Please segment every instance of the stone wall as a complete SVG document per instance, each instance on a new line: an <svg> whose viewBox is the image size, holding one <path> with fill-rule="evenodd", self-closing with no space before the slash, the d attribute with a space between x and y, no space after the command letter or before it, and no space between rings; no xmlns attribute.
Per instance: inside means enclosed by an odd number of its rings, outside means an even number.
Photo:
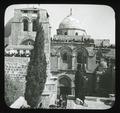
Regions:
<svg viewBox="0 0 120 113"><path fill-rule="evenodd" d="M24 96L25 86L25 77L27 73L27 71L28 63L30 59L26 57L21 57L23 58L17 57L5 57L5 65L4 69L5 73L5 96L6 104L8 105L12 104L15 100L21 96Z"/></svg>
<svg viewBox="0 0 120 113"><path fill-rule="evenodd" d="M24 58L16 57L5 57L5 77L9 77L8 76L12 79L14 80L12 81L16 80L23 81L21 80L25 79L25 77L27 73L27 71L28 63L30 59L26 57L25 58L23 57Z"/></svg>
<svg viewBox="0 0 120 113"><path fill-rule="evenodd" d="M6 104L9 106L17 99L21 96L24 96L25 88L25 84L26 82L25 77L27 74L27 70L28 64L30 60L30 58L26 57L5 57L5 65L4 69L5 73L5 96ZM48 79L45 85L45 88L43 92L43 97L42 102L43 100L43 106L46 106L48 109L49 103L50 102L48 102L50 98L49 99L49 92L50 94L52 90L53 93L56 93L56 84L55 86L56 82L54 80L50 80ZM48 95L46 95L47 93Z"/></svg>

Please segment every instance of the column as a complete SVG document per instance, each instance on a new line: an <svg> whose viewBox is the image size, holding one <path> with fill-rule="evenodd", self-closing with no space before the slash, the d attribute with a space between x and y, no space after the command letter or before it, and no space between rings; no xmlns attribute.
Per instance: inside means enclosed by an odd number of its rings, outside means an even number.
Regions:
<svg viewBox="0 0 120 113"><path fill-rule="evenodd" d="M54 87L54 91L57 95L57 80L56 78Z"/></svg>
<svg viewBox="0 0 120 113"><path fill-rule="evenodd" d="M57 95L60 95L60 87L57 87Z"/></svg>
<svg viewBox="0 0 120 113"><path fill-rule="evenodd" d="M60 53L58 55L58 70L60 70L60 64L61 60Z"/></svg>
<svg viewBox="0 0 120 113"><path fill-rule="evenodd" d="M72 58L72 70L75 70L76 66L75 67L76 55L77 54L73 53Z"/></svg>
<svg viewBox="0 0 120 113"><path fill-rule="evenodd" d="M72 80L71 83L71 94L75 96L75 87L74 80Z"/></svg>
<svg viewBox="0 0 120 113"><path fill-rule="evenodd" d="M29 22L29 27L28 25L29 29L28 27L30 33L32 30L32 22Z"/></svg>
<svg viewBox="0 0 120 113"><path fill-rule="evenodd" d="M75 88L73 86L71 89L71 94L74 95L75 95Z"/></svg>

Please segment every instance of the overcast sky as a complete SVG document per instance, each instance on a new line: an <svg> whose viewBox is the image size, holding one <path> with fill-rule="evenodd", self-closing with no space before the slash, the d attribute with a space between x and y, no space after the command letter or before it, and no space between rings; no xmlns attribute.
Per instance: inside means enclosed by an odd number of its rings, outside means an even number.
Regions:
<svg viewBox="0 0 120 113"><path fill-rule="evenodd" d="M51 28L51 33L52 37L55 33L56 35L56 29L58 29L60 23L64 18L70 14L70 8L72 8L72 13L73 17L79 20L80 21L80 25L82 29L85 29L88 35L91 35L91 38L98 39L110 39L110 42L113 44L115 44L115 13L113 9L111 7L103 5L84 5L74 4L72 5L66 4L67 5L63 4L44 4L36 5L33 4L29 5L12 5L7 8L5 12L5 25L14 15L14 9L23 8L35 7L39 7L47 10L50 16L50 18L49 18L52 29Z"/></svg>

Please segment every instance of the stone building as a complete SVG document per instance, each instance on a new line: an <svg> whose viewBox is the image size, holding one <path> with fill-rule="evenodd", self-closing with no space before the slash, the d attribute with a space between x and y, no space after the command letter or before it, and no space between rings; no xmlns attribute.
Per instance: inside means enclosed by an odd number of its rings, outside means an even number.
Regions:
<svg viewBox="0 0 120 113"><path fill-rule="evenodd" d="M74 81L77 64L81 64L81 65L84 69L86 73L86 76L91 79L92 75L94 71L98 65L96 57L98 50L99 49L95 49L95 46L94 41L91 37L91 36L87 34L87 31L81 28L79 20L75 19L72 14L72 10L69 15L65 17L59 25L58 29L55 31L58 33L51 38L50 34L51 30L51 28L49 24L49 16L46 10L42 9L32 8L25 8L23 9L15 9L14 16L7 24L6 26L8 26L11 31L8 32L7 27L6 27L7 35L5 39L8 40L8 39L10 40L6 42L9 42L7 48L6 46L6 50L9 50L10 47L17 50L17 46L19 48L25 49L25 45L27 47L34 44L34 42L36 34L36 19L39 11L40 18L39 22L42 22L44 31L45 31L45 50L47 57L49 76L49 80L48 84L51 84L51 87L49 87L45 90L54 90L53 92L59 96L61 94L65 93L70 95L74 95L75 93L75 86ZM88 88L88 93L92 90ZM88 87L90 83L88 81ZM21 46L24 45L24 48Z"/></svg>
<svg viewBox="0 0 120 113"><path fill-rule="evenodd" d="M57 33L51 40L51 71L52 75L57 77L58 78L57 85L57 94L59 95L66 92L67 94L74 95L75 91L75 87L74 83L75 73L77 66L78 63L85 68L86 74L90 75L93 72L97 65L96 62L96 57L94 49L94 43L92 39L91 39L89 34L88 36L85 30L81 28L79 21L72 16L72 12L71 14L64 18L60 24L58 30L57 28ZM86 43L85 41L89 39L90 41Z"/></svg>
<svg viewBox="0 0 120 113"><path fill-rule="evenodd" d="M10 31L11 32L7 31L7 36L10 35L9 38L9 45L33 45L35 39L36 33L36 19L39 11L40 13L40 22L42 22L45 27L45 22L46 24L48 23L49 25L49 16L46 10L44 9L40 9L40 10L36 8L25 8L23 9L15 9L14 12L14 16L6 26L9 26ZM50 34L48 33L50 32L46 32L46 35ZM12 25L9 25L10 24Z"/></svg>

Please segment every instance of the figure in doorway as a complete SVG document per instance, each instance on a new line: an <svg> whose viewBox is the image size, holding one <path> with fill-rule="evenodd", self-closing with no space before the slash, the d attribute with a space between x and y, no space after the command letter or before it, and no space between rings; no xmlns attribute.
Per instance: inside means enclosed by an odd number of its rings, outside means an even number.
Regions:
<svg viewBox="0 0 120 113"><path fill-rule="evenodd" d="M64 109L66 109L67 105L67 99L66 95L60 95L59 103L61 108Z"/></svg>

